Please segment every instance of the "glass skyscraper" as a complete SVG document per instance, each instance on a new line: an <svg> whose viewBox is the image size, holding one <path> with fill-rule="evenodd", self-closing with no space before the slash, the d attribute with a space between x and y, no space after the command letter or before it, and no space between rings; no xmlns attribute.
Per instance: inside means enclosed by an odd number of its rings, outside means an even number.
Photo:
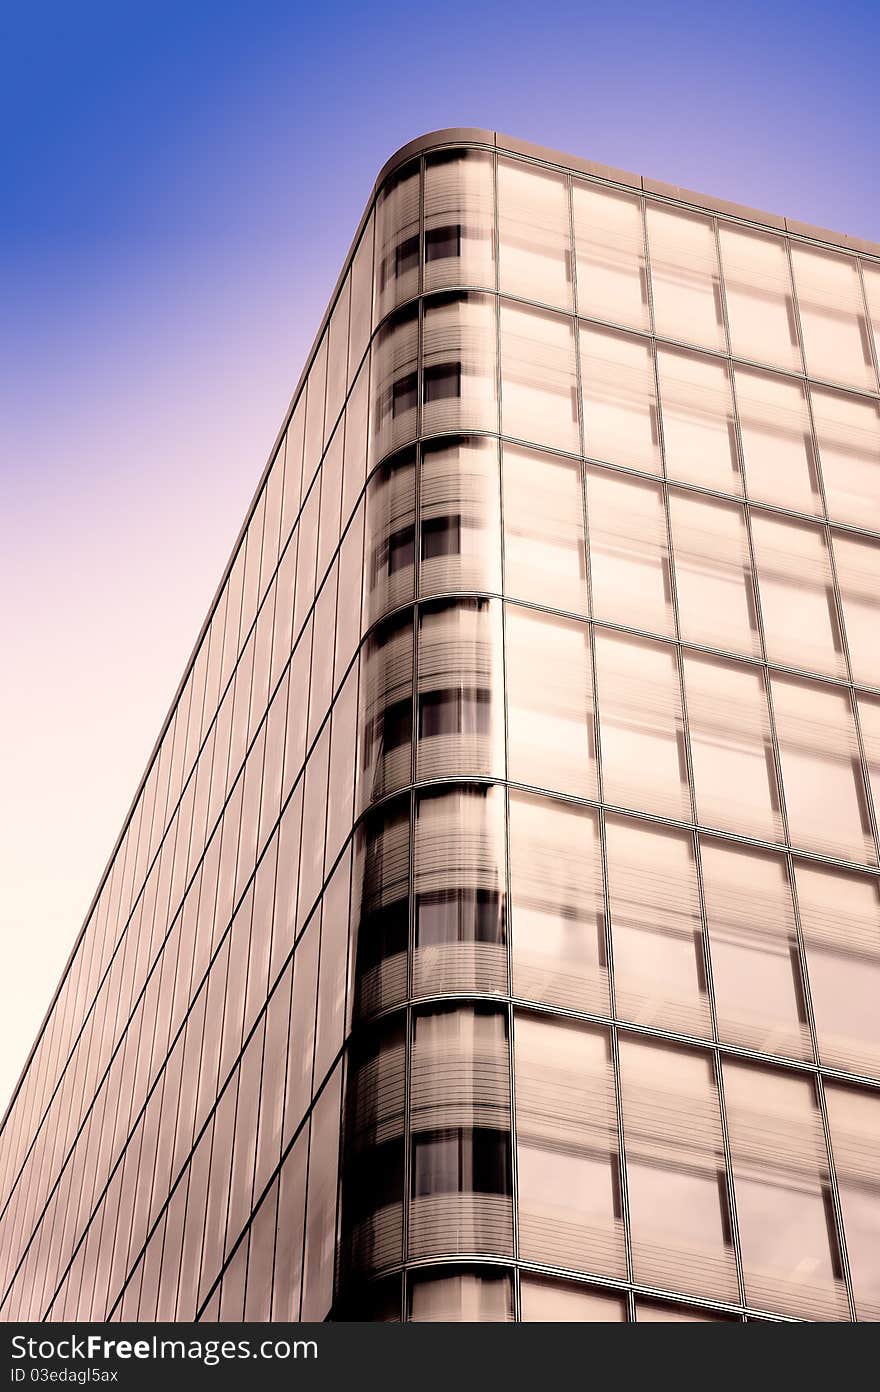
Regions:
<svg viewBox="0 0 880 1392"><path fill-rule="evenodd" d="M79 939L4 1120L0 1145L0 1318L13 1319L871 1320L880 1317L880 405L880 248L496 136L467 129L430 135L399 151L381 173L248 516Z"/></svg>

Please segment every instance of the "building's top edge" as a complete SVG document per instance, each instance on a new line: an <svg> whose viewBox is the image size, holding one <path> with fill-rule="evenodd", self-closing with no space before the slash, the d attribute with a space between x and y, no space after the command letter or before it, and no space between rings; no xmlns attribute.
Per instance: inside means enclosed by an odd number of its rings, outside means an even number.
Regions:
<svg viewBox="0 0 880 1392"><path fill-rule="evenodd" d="M405 144L387 160L376 181L375 193L386 178L409 159L434 149L458 144L487 147L498 151L532 158L577 173L703 210L728 216L760 227L823 243L836 249L880 257L880 243L805 223L798 220L732 202L541 146L493 131L477 128L449 128L428 133Z"/></svg>

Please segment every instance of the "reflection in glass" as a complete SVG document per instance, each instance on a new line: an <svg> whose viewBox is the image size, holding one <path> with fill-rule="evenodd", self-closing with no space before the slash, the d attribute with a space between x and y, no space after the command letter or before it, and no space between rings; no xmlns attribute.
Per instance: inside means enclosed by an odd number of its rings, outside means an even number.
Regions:
<svg viewBox="0 0 880 1392"><path fill-rule="evenodd" d="M580 449L573 327L568 319L501 301L502 430L505 435L574 453Z"/></svg>
<svg viewBox="0 0 880 1392"><path fill-rule="evenodd" d="M409 783L411 770L413 632L411 617L407 614L384 624L372 634L364 650L361 695L361 744L359 782L359 802L361 806Z"/></svg>
<svg viewBox="0 0 880 1392"><path fill-rule="evenodd" d="M674 650L660 644L596 630L595 641L604 795L610 802L690 820L691 815L678 670Z"/></svg>
<svg viewBox="0 0 880 1392"><path fill-rule="evenodd" d="M418 312L416 307L407 307L387 321L374 340L371 358L371 395L373 404L370 439L370 464L377 462L390 452L415 438L418 401Z"/></svg>
<svg viewBox="0 0 880 1392"><path fill-rule="evenodd" d="M513 597L549 604L557 608L582 613L586 611L586 568L581 467L577 462L549 454L540 454L505 444L503 454L505 593Z"/></svg>
<svg viewBox="0 0 880 1392"><path fill-rule="evenodd" d="M511 791L510 798L510 852L513 925L513 990L521 998L604 1015L608 1014L608 986L599 834L596 814L591 810Z"/></svg>
<svg viewBox="0 0 880 1392"><path fill-rule="evenodd" d="M876 402L811 387L811 398L829 518L861 527L868 525L877 530L880 514L880 407Z"/></svg>
<svg viewBox="0 0 880 1392"><path fill-rule="evenodd" d="M480 992L507 992L505 902L505 834L502 789L468 788L418 798L415 837L415 948L413 962L413 990L416 995L463 991Z"/></svg>
<svg viewBox="0 0 880 1392"><path fill-rule="evenodd" d="M842 639L837 616L830 559L824 529L754 510L752 514L752 532L768 661L841 677L847 675Z"/></svg>
<svg viewBox="0 0 880 1392"><path fill-rule="evenodd" d="M809 972L820 1059L826 1065L876 1077L880 1069L880 1018L876 1007L880 994L880 886L874 877L795 860L795 881Z"/></svg>
<svg viewBox="0 0 880 1392"><path fill-rule="evenodd" d="M476 285L493 288L495 280L494 257L494 221L493 162L490 154L472 150L456 150L428 156L425 167L425 245L424 283L426 291L450 285Z"/></svg>
<svg viewBox="0 0 880 1392"><path fill-rule="evenodd" d="M737 367L734 373L745 467L746 488L750 498L813 514L822 512L821 499L807 405L803 386L797 381Z"/></svg>
<svg viewBox="0 0 880 1392"><path fill-rule="evenodd" d="M880 1167L880 1094L826 1083L825 1093L841 1208L846 1236L847 1253L858 1319L875 1322L880 1320Z"/></svg>
<svg viewBox="0 0 880 1392"><path fill-rule="evenodd" d="M608 330L602 330L580 325L580 344L584 423L585 452L590 457L653 473L661 473L658 420L652 346L649 341Z"/></svg>
<svg viewBox="0 0 880 1392"><path fill-rule="evenodd" d="M609 1038L606 1031L518 1011L515 1020L515 1064L520 1253L524 1259L574 1270L622 1276L625 1270L614 1082Z"/></svg>
<svg viewBox="0 0 880 1392"><path fill-rule="evenodd" d="M771 680L773 705L780 751L784 792L792 844L851 860L877 862L849 697L845 691L773 675Z"/></svg>
<svg viewBox="0 0 880 1392"><path fill-rule="evenodd" d="M719 222L719 237L733 355L795 371L801 371L801 358L788 258L784 241L731 223Z"/></svg>
<svg viewBox="0 0 880 1392"><path fill-rule="evenodd" d="M399 1013L359 1037L350 1050L345 1111L347 1126L343 1164L342 1201L343 1245L341 1259L349 1276L375 1272L402 1259L404 1164L405 1037L403 1021Z"/></svg>
<svg viewBox="0 0 880 1392"><path fill-rule="evenodd" d="M485 295L436 295L424 301L422 434L427 435L455 430L478 429L497 430L496 369L496 329L494 300Z"/></svg>
<svg viewBox="0 0 880 1392"><path fill-rule="evenodd" d="M620 1065L626 1162L635 1280L663 1288L733 1301L738 1297L717 1089L710 1055L627 1036L620 1039Z"/></svg>
<svg viewBox="0 0 880 1392"><path fill-rule="evenodd" d="M657 356L667 477L735 494L742 494L742 480L736 436L729 370L726 364L710 357L660 346Z"/></svg>
<svg viewBox="0 0 880 1392"><path fill-rule="evenodd" d="M637 197L575 180L572 185L577 273L578 312L582 315L643 330L649 329L649 302L641 206Z"/></svg>
<svg viewBox="0 0 880 1392"><path fill-rule="evenodd" d="M500 277L501 291L565 309L572 307L572 275L567 181L564 177L525 162L502 159L498 161L498 198Z"/></svg>
<svg viewBox="0 0 880 1392"><path fill-rule="evenodd" d="M750 555L743 511L740 506L694 493L669 490L669 507L674 553L679 616L682 638L707 646L758 656L760 649Z"/></svg>
<svg viewBox="0 0 880 1392"><path fill-rule="evenodd" d="M703 654L685 653L683 663L698 821L771 841L782 841L783 830L764 678L759 668L727 662Z"/></svg>
<svg viewBox="0 0 880 1392"><path fill-rule="evenodd" d="M479 436L431 442L422 447L419 491L421 526L419 586L421 595L458 590L500 590L500 513L497 445Z"/></svg>
<svg viewBox="0 0 880 1392"><path fill-rule="evenodd" d="M663 336L723 351L726 345L714 229L710 219L678 211L660 204L647 202L647 224L656 331Z"/></svg>
<svg viewBox="0 0 880 1392"><path fill-rule="evenodd" d="M593 700L588 628L576 621L560 619L514 605L506 605L506 659L509 775L512 780L584 797L596 796Z"/></svg>
<svg viewBox="0 0 880 1392"><path fill-rule="evenodd" d="M369 626L385 613L413 597L415 556L415 459L413 451L404 451L384 463L371 477L366 494L365 589L365 625Z"/></svg>
<svg viewBox="0 0 880 1392"><path fill-rule="evenodd" d="M783 858L756 849L710 838L701 839L703 882L719 1038L763 1052L798 1058L812 1058L812 1047L808 1031L803 982L787 868Z"/></svg>
<svg viewBox="0 0 880 1392"><path fill-rule="evenodd" d="M724 1091L747 1300L753 1307L821 1320L847 1319L847 1304L835 1228L826 1150L814 1081L780 1069L772 1070L723 1060Z"/></svg>
<svg viewBox="0 0 880 1392"><path fill-rule="evenodd" d="M622 1296L596 1290L588 1285L523 1274L521 1280L521 1321L529 1322L626 1322L626 1306Z"/></svg>
<svg viewBox="0 0 880 1392"><path fill-rule="evenodd" d="M877 627L880 610L880 546L865 538L836 531L833 535L833 549L854 681L880 687L880 644L877 640Z"/></svg>
<svg viewBox="0 0 880 1392"><path fill-rule="evenodd" d="M870 341L857 268L853 259L799 243L792 243L791 254L802 328L807 372L811 376L877 391L877 381L871 356Z"/></svg>
<svg viewBox="0 0 880 1392"><path fill-rule="evenodd" d="M422 1272L414 1272L409 1281L409 1320L416 1322L434 1321L445 1322L489 1322L508 1321L513 1319L512 1289L509 1277L487 1269L484 1273L472 1272L438 1275Z"/></svg>
<svg viewBox="0 0 880 1392"><path fill-rule="evenodd" d="M500 664L500 613L496 605L484 599L425 605L419 615L418 777L422 779L453 774L485 774L502 770L504 761L503 726L499 686Z"/></svg>
<svg viewBox="0 0 880 1392"><path fill-rule="evenodd" d="M509 1067L506 1013L484 1005L426 1009L415 1015L410 1088L410 1109L413 1146L409 1226L409 1252L412 1257L481 1251L508 1254L512 1246L512 1202L510 1194L510 1133Z"/></svg>
<svg viewBox="0 0 880 1392"><path fill-rule="evenodd" d="M401 1001L406 993L407 972L409 852L410 829L409 806L407 797L383 808L381 812L371 814L358 830L355 843L355 866L352 899L355 911L360 910L356 937L355 1016L360 1019Z"/></svg>
<svg viewBox="0 0 880 1392"><path fill-rule="evenodd" d="M674 633L671 575L667 543L666 515L661 486L614 472L588 467L586 473L592 603L595 617L666 636Z"/></svg>
<svg viewBox="0 0 880 1392"><path fill-rule="evenodd" d="M609 816L606 820L606 849L617 1013L620 1018L699 1036L711 1035L707 981L692 837L688 834L638 821Z"/></svg>
<svg viewBox="0 0 880 1392"><path fill-rule="evenodd" d="M419 286L419 208L420 186L418 161L414 161L395 173L384 185L376 205L375 264L374 292L375 296L374 323L378 323L388 311L417 293Z"/></svg>

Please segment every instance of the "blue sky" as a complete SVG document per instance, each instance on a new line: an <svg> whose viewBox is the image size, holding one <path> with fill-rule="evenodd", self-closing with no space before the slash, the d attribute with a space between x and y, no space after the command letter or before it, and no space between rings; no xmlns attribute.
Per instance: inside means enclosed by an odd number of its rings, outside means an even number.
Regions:
<svg viewBox="0 0 880 1392"><path fill-rule="evenodd" d="M35 1L5 5L0 24L0 509L6 525L0 556L0 622L8 664L0 690L0 881L0 1095L11 1088L115 838L281 419L374 177L392 150L421 132L452 125L484 126L620 167L866 237L880 238L876 152L880 7L866 4L543 4L353 5L144 3L64 5Z"/></svg>

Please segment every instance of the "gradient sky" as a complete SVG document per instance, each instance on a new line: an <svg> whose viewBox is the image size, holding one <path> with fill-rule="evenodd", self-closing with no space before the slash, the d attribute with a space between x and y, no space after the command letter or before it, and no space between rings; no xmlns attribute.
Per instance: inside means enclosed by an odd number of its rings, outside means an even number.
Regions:
<svg viewBox="0 0 880 1392"><path fill-rule="evenodd" d="M198 3L64 4L7 0L0 28L0 556L0 1111L11 1091L110 852L271 446L376 173L391 152L419 133L445 126L484 126L673 183L880 240L876 147L880 6L864 3L626 4L400 4Z"/></svg>

